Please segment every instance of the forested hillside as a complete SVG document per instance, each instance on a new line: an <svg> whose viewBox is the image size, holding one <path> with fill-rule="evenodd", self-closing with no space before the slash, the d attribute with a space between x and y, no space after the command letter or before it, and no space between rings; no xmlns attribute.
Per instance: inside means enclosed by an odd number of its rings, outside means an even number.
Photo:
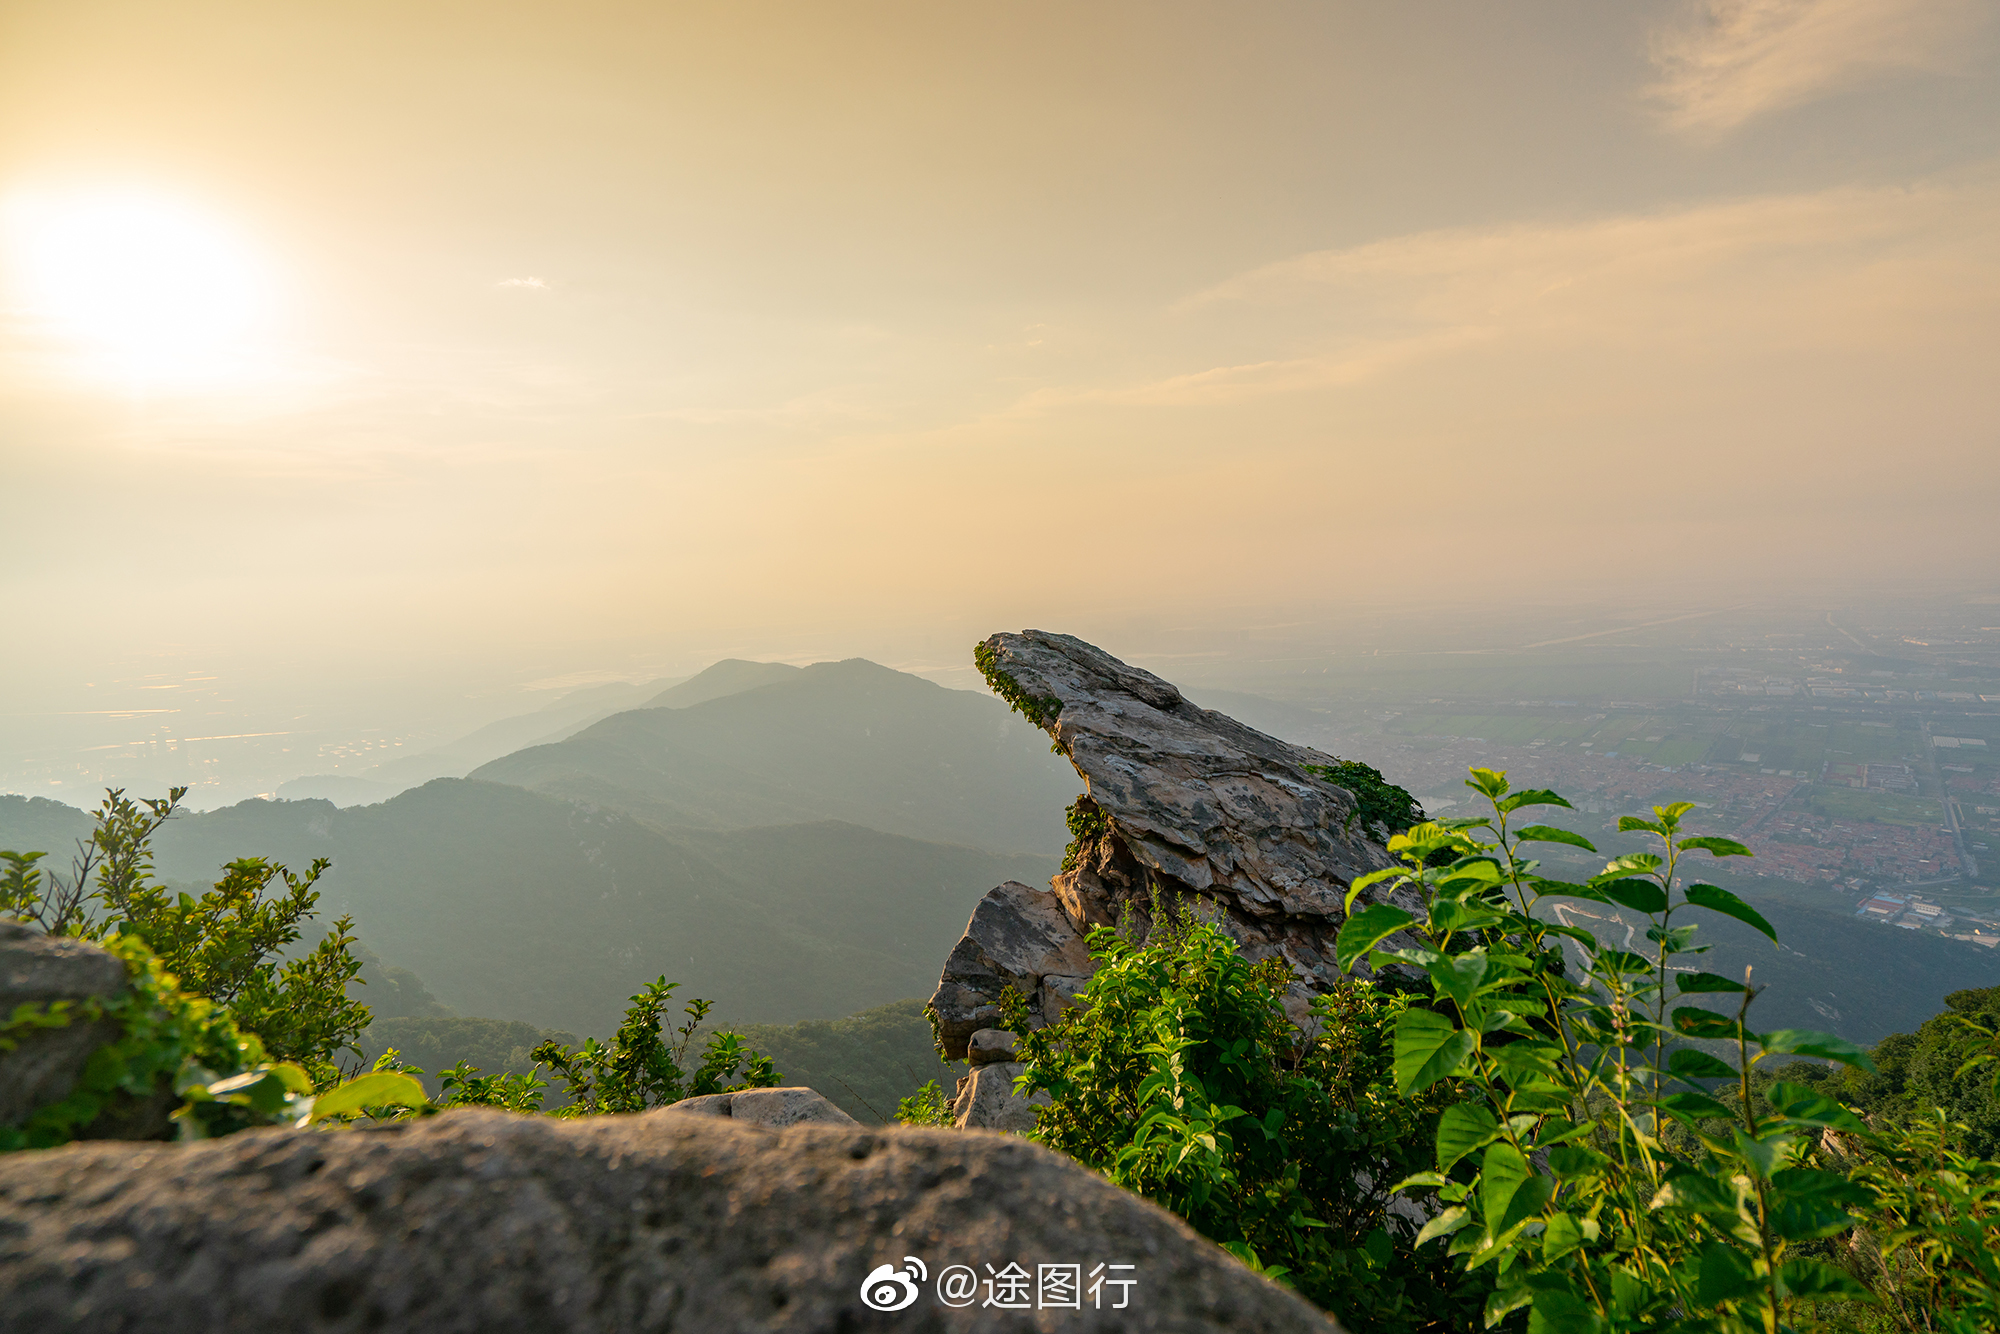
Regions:
<svg viewBox="0 0 2000 1334"><path fill-rule="evenodd" d="M682 708L647 708L616 714L557 744L534 747L482 766L469 776L601 804L663 825L722 828L841 819L915 838L970 844L992 850L1059 853L1067 838L1061 813L1081 788L1075 773L1040 740L1009 722L1007 707L986 694L944 689L929 681L858 659L810 666L765 685Z"/></svg>
<svg viewBox="0 0 2000 1334"><path fill-rule="evenodd" d="M994 854L837 823L669 834L624 815L500 784L442 779L382 804L340 811L327 802L252 802L171 821L156 837L159 873L173 882L207 883L226 859L259 854L302 868L319 856L335 862L323 881L322 916L353 913L361 938L387 962L411 969L454 1011L581 1033L609 1035L633 990L661 973L715 1003L718 1022L788 1022L838 1016L932 990L937 970L981 894L1004 879L1044 880L1055 870L1053 858ZM88 816L55 803L0 797L0 847L47 849L60 864L74 838L89 832Z"/></svg>

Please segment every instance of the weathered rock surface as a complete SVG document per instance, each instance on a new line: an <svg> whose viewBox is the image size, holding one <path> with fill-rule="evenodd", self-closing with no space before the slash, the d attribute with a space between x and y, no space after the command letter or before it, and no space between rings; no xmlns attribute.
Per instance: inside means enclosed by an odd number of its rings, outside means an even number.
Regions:
<svg viewBox="0 0 2000 1334"><path fill-rule="evenodd" d="M1336 757L1274 738L1184 699L1173 685L1073 637L1032 630L994 635L981 646L1007 692L1027 701L1087 785L1079 810L1100 831L1084 840L1072 867L1055 877L1048 899L1030 899L1024 886L1001 885L976 908L964 937L948 958L933 1003L940 1040L949 1056L962 1057L970 1032L995 1022L1000 987L1011 981L1035 1002L1035 1018L1051 1021L1091 972L1074 964L1084 931L1126 920L1148 929L1154 889L1169 906L1209 899L1248 958L1283 958L1298 980L1287 1007L1303 1023L1311 996L1328 989L1342 977L1332 947L1345 916L1344 895L1352 879L1390 864L1387 852L1354 828L1354 796L1306 768L1335 765ZM1059 908L1074 935L1044 924L1049 906Z"/></svg>
<svg viewBox="0 0 2000 1334"><path fill-rule="evenodd" d="M1006 1030L996 1029L982 1029L972 1034L968 1042L967 1060L970 1064L976 1066L998 1062L1009 1062L1015 1060L1017 1035Z"/></svg>
<svg viewBox="0 0 2000 1334"><path fill-rule="evenodd" d="M114 998L128 985L122 960L91 943L67 938L51 938L21 922L0 918L0 1019L11 1015L18 1005ZM16 1047L0 1052L0 1125L17 1126L38 1108L69 1096L92 1051L118 1037L117 1024L107 1020L32 1031L16 1039Z"/></svg>
<svg viewBox="0 0 2000 1334"><path fill-rule="evenodd" d="M190 1146L92 1144L0 1157L0 1334L78 1330L168 1334L533 1331L537 1334L764 1331L1327 1331L1335 1326L1301 1300L1250 1272L1166 1213L1033 1144L999 1135L804 1125L781 1131L668 1112L567 1122L466 1110L419 1122L348 1132L257 1131ZM936 1281L948 1265L965 1265L982 1280L987 1266L1080 1264L1086 1287L1079 1310L1003 1310L978 1304L954 1310L940 1303ZM907 1309L877 1312L861 1301L863 1279L884 1264L907 1270L906 1255L920 1258L927 1272ZM1094 1310L1086 1277L1097 1264L1134 1264L1128 1308L1112 1311L1119 1289L1105 1287Z"/></svg>
<svg viewBox="0 0 2000 1334"><path fill-rule="evenodd" d="M938 1035L949 1058L964 1059L968 1040L976 1030L999 1027L1003 1020L998 1002L1005 987L1011 984L1033 1008L1030 1019L1040 1024L1055 1016L1044 1008L1044 979L1086 976L1093 970L1088 948L1077 926L1051 891L1011 881L994 888L976 906L966 932L946 960L940 986L931 1003L938 1018Z"/></svg>
<svg viewBox="0 0 2000 1334"><path fill-rule="evenodd" d="M816 1091L807 1086L759 1089L694 1097L671 1104L664 1110L696 1115L729 1119L740 1124L758 1125L776 1129L803 1123L819 1123L851 1126L860 1124Z"/></svg>
<svg viewBox="0 0 2000 1334"><path fill-rule="evenodd" d="M1026 1068L1024 1064L1012 1061L999 1061L975 1066L958 1081L953 1109L955 1126L961 1129L988 1129L1023 1135L1036 1127L1036 1108L1048 1105L1051 1100L1044 1091L1025 1098L1014 1093L1014 1081Z"/></svg>

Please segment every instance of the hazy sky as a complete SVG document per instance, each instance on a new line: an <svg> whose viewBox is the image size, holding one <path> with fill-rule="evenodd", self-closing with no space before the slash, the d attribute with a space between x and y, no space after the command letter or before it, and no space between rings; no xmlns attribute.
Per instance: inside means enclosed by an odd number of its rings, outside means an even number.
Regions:
<svg viewBox="0 0 2000 1334"><path fill-rule="evenodd" d="M0 494L0 579L17 701L156 658L304 678L337 671L411 677L479 660L531 675L789 652L961 652L969 627L1081 629L1121 616L1198 616L1395 596L1457 603L1513 587L1552 597L1687 582L1662 602L1895 580L1970 589L2000 570L2000 24L1990 0L1749 0L1709 3L817 3L244 3L11 0L0 6Z"/></svg>

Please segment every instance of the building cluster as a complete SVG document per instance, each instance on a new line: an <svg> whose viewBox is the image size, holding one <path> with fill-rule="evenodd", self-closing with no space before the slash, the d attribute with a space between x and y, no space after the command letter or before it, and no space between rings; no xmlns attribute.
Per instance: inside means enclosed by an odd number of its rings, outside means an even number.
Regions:
<svg viewBox="0 0 2000 1334"><path fill-rule="evenodd" d="M1914 893L1881 891L1862 901L1857 908L1857 916L1905 929L1933 931L1990 948L2000 946L2000 923L1962 911L1956 916L1942 905Z"/></svg>

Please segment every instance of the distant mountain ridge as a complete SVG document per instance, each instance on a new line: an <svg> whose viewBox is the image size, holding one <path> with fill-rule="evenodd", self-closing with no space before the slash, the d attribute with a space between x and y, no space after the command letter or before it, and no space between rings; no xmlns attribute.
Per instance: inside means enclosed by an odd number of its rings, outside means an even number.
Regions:
<svg viewBox="0 0 2000 1334"><path fill-rule="evenodd" d="M640 706L648 708L686 708L729 695L789 680L803 669L791 664L724 658L692 677L664 689Z"/></svg>
<svg viewBox="0 0 2000 1334"><path fill-rule="evenodd" d="M342 810L324 801L253 801L172 820L155 839L159 875L184 887L207 884L230 858L262 855L301 869L322 855L335 863L322 882L321 923L352 912L362 941L386 962L415 972L441 1003L467 1014L609 1037L631 994L659 974L682 984L679 997L712 999L718 1021L787 1023L840 1016L925 992L935 984L935 960L955 942L981 893L1007 879L1045 880L1056 869L1053 857L999 855L835 823L717 831L665 832L617 812L501 784L442 778L384 803ZM61 871L74 838L89 832L90 817L58 803L0 796L0 848L46 850Z"/></svg>
<svg viewBox="0 0 2000 1334"><path fill-rule="evenodd" d="M769 672L774 681L679 708L645 708L612 715L557 743L529 748L477 768L468 777L513 785L618 809L663 827L720 829L826 820L845 821L913 838L967 844L996 852L1058 853L1067 838L1061 812L1082 788L1075 773L996 699L983 693L951 690L860 658Z"/></svg>

